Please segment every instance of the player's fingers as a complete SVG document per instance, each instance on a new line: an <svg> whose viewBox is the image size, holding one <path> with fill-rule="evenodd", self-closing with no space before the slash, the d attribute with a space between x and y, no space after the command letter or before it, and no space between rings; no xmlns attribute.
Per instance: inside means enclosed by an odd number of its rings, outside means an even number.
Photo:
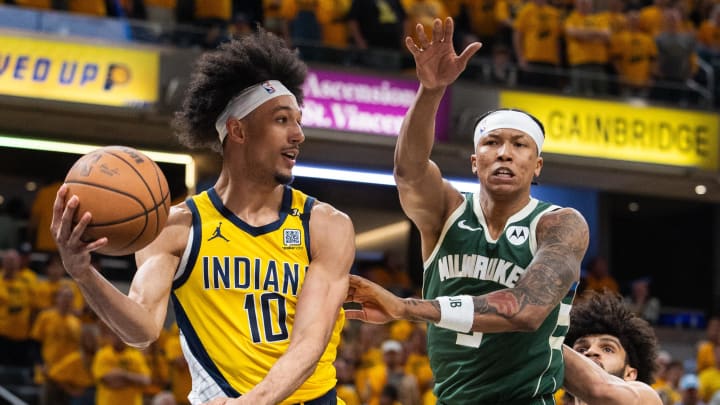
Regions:
<svg viewBox="0 0 720 405"><path fill-rule="evenodd" d="M445 20L444 31L443 36L442 38L443 42L447 42L452 43L453 39L454 29L454 22L452 18L453 17L447 17Z"/></svg>
<svg viewBox="0 0 720 405"><path fill-rule="evenodd" d="M422 24L417 24L416 27L416 32L420 48L423 50L428 48L430 46L430 42L425 32L424 28Z"/></svg>
<svg viewBox="0 0 720 405"><path fill-rule="evenodd" d="M346 297L345 302L353 302L354 299L355 289L356 288L350 287L348 290Z"/></svg>
<svg viewBox="0 0 720 405"><path fill-rule="evenodd" d="M411 37L406 37L405 40L406 48L410 51L413 56L416 56L422 52L422 51Z"/></svg>
<svg viewBox="0 0 720 405"><path fill-rule="evenodd" d="M434 42L444 42L444 38L445 36L443 30L443 25L442 20L441 20L437 18L433 21L432 33L432 37Z"/></svg>
<svg viewBox="0 0 720 405"><path fill-rule="evenodd" d="M465 66L468 62L470 58L478 52L483 45L479 42L473 42L465 48L459 57L460 62Z"/></svg>
<svg viewBox="0 0 720 405"><path fill-rule="evenodd" d="M74 216L79 203L79 198L76 196L72 196L65 205L61 218L59 229L57 231L57 237L58 241L62 242L66 242L68 238L69 238L73 228L72 224L72 220Z"/></svg>
<svg viewBox="0 0 720 405"><path fill-rule="evenodd" d="M103 237L90 243L86 246L86 251L91 252L101 248L106 245L107 245L108 241L107 237Z"/></svg>
<svg viewBox="0 0 720 405"><path fill-rule="evenodd" d="M74 226L70 235L68 239L68 242L73 244L84 243L81 238L87 226L90 222L92 218L91 214L89 212L85 212L81 217L80 221Z"/></svg>
<svg viewBox="0 0 720 405"><path fill-rule="evenodd" d="M356 292L357 288L358 288L363 285L364 280L365 281L362 277L354 275L350 275L349 283L349 287L353 289L353 293Z"/></svg>
<svg viewBox="0 0 720 405"><path fill-rule="evenodd" d="M67 186L64 185L57 191L55 200L53 206L53 213L51 221L51 232L55 235L60 226L63 213L65 205L65 197L67 193Z"/></svg>

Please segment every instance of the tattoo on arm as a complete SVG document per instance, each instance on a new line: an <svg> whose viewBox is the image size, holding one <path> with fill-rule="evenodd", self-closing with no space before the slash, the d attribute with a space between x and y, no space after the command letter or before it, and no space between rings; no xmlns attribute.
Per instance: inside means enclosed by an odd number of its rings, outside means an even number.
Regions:
<svg viewBox="0 0 720 405"><path fill-rule="evenodd" d="M503 290L474 298L475 314L496 314L507 319L513 318L527 306L556 306L567 293L573 282L577 280L581 261L587 248L589 236L587 226L581 216L572 210L564 210L549 214L542 218L537 230L538 249L535 257L526 270L525 274L512 289Z"/></svg>
<svg viewBox="0 0 720 405"><path fill-rule="evenodd" d="M406 306L414 307L409 310L407 319L410 321L427 322L439 322L440 318L440 306L438 300L408 299L404 300Z"/></svg>

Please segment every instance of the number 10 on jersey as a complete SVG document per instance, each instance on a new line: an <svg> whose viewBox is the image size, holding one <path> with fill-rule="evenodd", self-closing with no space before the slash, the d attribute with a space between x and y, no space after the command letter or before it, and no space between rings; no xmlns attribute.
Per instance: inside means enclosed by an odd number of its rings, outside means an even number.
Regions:
<svg viewBox="0 0 720 405"><path fill-rule="evenodd" d="M285 297L274 292L267 292L259 294L247 294L245 298L244 307L248 317L248 327L250 331L253 343L260 343L265 342L269 343L281 341L288 339L289 335L287 325L287 310Z"/></svg>

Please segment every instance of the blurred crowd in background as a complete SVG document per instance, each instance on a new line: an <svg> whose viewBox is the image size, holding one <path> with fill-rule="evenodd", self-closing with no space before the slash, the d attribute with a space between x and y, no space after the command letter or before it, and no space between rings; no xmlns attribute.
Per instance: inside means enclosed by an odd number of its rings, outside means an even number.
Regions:
<svg viewBox="0 0 720 405"><path fill-rule="evenodd" d="M96 16L129 19L134 40L185 47L194 46L211 49L232 37L262 27L281 36L308 61L364 65L380 69L399 70L412 67L412 61L404 46L405 36L416 36L415 27L419 22L430 35L432 19L452 16L456 22L455 42L458 49L473 41L481 41L484 45L477 60L466 73L494 83L548 88L584 96L603 95L647 98L672 104L711 106L718 98L716 77L720 66L720 2L714 0L349 0L3 0L7 4L42 9L51 9Z"/></svg>

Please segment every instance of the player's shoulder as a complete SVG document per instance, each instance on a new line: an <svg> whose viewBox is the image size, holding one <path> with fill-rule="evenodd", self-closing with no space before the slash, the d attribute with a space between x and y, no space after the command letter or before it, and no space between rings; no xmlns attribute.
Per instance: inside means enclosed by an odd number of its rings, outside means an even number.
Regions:
<svg viewBox="0 0 720 405"><path fill-rule="evenodd" d="M663 403L657 391L647 384L640 381L628 381L629 385L633 388L637 395L639 399L638 403L645 405L662 405Z"/></svg>
<svg viewBox="0 0 720 405"><path fill-rule="evenodd" d="M547 222L553 223L570 224L582 225L587 226L584 216L577 210L571 207L556 207L555 209L551 209L544 213L540 219L540 223Z"/></svg>
<svg viewBox="0 0 720 405"><path fill-rule="evenodd" d="M558 238L565 239L565 237L576 238L583 236L586 238L589 234L589 228L585 219L581 213L575 209L570 207L564 207L546 212L538 221L537 230L538 235L546 233L553 239Z"/></svg>
<svg viewBox="0 0 720 405"><path fill-rule="evenodd" d="M324 221L329 221L350 222L350 217L344 212L338 209L332 205L328 203L319 200L315 200L311 209L311 218L313 218Z"/></svg>
<svg viewBox="0 0 720 405"><path fill-rule="evenodd" d="M192 212L185 201L183 201L171 207L169 213L167 221L167 225L179 225L184 224L189 227L192 221Z"/></svg>
<svg viewBox="0 0 720 405"><path fill-rule="evenodd" d="M186 203L183 202L171 207L169 213L165 226L156 239L147 247L141 251L143 254L170 253L177 256L181 255L185 248L192 223L192 213Z"/></svg>

